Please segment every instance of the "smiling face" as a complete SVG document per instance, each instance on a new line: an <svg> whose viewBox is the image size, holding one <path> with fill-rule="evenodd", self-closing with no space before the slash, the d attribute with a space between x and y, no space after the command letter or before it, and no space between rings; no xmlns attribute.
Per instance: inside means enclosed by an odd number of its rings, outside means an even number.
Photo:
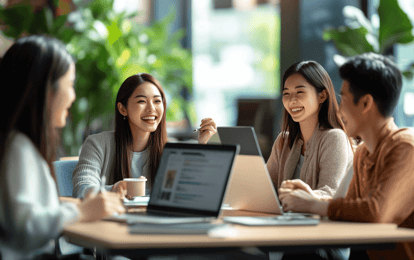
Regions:
<svg viewBox="0 0 414 260"><path fill-rule="evenodd" d="M349 82L345 79L342 84L341 93L340 91L341 96L341 100L339 108L339 113L341 117L345 127L348 136L350 137L357 138L361 132L361 128L364 124L364 120L361 114L362 106L362 102L354 103L354 97L350 91L349 86Z"/></svg>
<svg viewBox="0 0 414 260"><path fill-rule="evenodd" d="M326 95L317 93L315 88L309 83L306 80L302 75L298 74L293 74L286 79L283 90L283 104L286 110L290 115L295 122L302 123L306 121L311 121L318 122L318 115L321 103L326 99Z"/></svg>
<svg viewBox="0 0 414 260"><path fill-rule="evenodd" d="M51 123L54 128L63 128L66 124L66 118L68 115L68 109L70 108L76 97L74 89L75 73L75 65L76 64L72 63L69 68L67 72L58 80L58 89L55 94L52 102L51 117Z"/></svg>
<svg viewBox="0 0 414 260"><path fill-rule="evenodd" d="M132 132L148 133L156 131L164 113L164 107L161 94L157 87L153 84L149 82L144 82L136 88L132 95L129 97L126 108L119 102L117 106L120 113L127 118Z"/></svg>

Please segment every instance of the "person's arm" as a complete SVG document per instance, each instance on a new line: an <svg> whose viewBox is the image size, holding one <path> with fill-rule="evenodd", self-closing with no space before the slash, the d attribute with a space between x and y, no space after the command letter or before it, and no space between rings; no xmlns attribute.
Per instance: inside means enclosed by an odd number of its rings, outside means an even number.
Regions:
<svg viewBox="0 0 414 260"><path fill-rule="evenodd" d="M333 197L342 179L345 175L352 163L353 154L351 148L349 141L345 133L342 130L336 129L335 130L331 130L325 134L324 138L321 142L319 161L319 172L317 188L314 190L315 194L321 198L329 196L329 197Z"/></svg>
<svg viewBox="0 0 414 260"><path fill-rule="evenodd" d="M217 132L217 128L216 124L212 118L205 118L201 120L200 128L196 130L198 130L198 142L201 144L207 144L208 140Z"/></svg>
<svg viewBox="0 0 414 260"><path fill-rule="evenodd" d="M2 206L6 222L2 224L12 236L7 242L8 246L20 252L27 252L36 250L47 244L52 239L57 238L65 226L75 222L79 216L79 212L77 206L72 203L60 203L57 192L56 184L51 175L47 164L27 137L20 135L15 138L2 162L4 182L0 184L6 195L0 203Z"/></svg>
<svg viewBox="0 0 414 260"><path fill-rule="evenodd" d="M328 213L329 202L337 198L342 198L344 193L346 193L347 198L357 198L358 196L357 182L358 176L354 175L353 167L351 165L346 175L342 180L337 192L342 194L335 194L334 197L328 196L318 196L309 186L309 185L300 180L288 180L283 182L279 192L279 197L284 211L304 212L316 214L327 217Z"/></svg>
<svg viewBox="0 0 414 260"><path fill-rule="evenodd" d="M414 176L413 172L414 166L414 144L403 143L396 144L387 152L386 157L380 160L380 165L377 166L379 171L366 182L371 182L371 190L365 194L361 194L357 197L352 197L353 190L353 186L359 179L354 177L346 198L334 200L329 204L328 213L329 218L335 220L342 220L379 223L394 223L399 224L409 216L414 210L414 189L411 187L414 182Z"/></svg>
<svg viewBox="0 0 414 260"><path fill-rule="evenodd" d="M100 143L94 138L88 137L85 141L82 147L81 153L79 157L79 161L73 172L73 196L77 198L84 198L88 193L92 191L97 192L100 186L101 182L101 177L104 160L105 156L104 149ZM113 185L106 185L105 188L107 191L111 191Z"/></svg>

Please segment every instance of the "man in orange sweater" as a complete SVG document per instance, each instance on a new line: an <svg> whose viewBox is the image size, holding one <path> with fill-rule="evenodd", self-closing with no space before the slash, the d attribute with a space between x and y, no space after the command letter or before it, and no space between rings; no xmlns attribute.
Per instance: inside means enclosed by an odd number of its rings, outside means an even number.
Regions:
<svg viewBox="0 0 414 260"><path fill-rule="evenodd" d="M339 110L347 132L348 136L364 141L357 147L354 158L354 173L346 197L333 200L321 200L311 195L306 184L297 180L285 182L279 191L280 197L284 210L310 212L329 217L332 220L340 220L360 222L385 223L394 223L401 227L414 228L414 132L408 129L399 129L395 124L391 116L398 101L402 86L401 72L392 61L381 55L370 53L356 56L350 59L340 67L340 74L343 81L341 92L342 99ZM399 243L394 250L368 251L370 259L414 259L414 243Z"/></svg>

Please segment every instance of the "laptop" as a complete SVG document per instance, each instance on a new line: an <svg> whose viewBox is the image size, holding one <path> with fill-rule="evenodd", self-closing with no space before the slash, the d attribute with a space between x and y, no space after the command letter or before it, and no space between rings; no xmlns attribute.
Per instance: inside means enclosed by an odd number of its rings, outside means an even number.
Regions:
<svg viewBox="0 0 414 260"><path fill-rule="evenodd" d="M319 220L314 218L315 214L285 212L283 211L273 184L262 156L255 132L253 127L218 127L217 130L222 144L240 144L240 154L237 156L233 174L230 181L228 191L224 203L235 209L283 215L276 222L282 225L289 223L295 225L313 225L319 223ZM272 219L271 223L276 223ZM262 223L261 219L258 223ZM240 136L240 138L235 137Z"/></svg>
<svg viewBox="0 0 414 260"><path fill-rule="evenodd" d="M257 138L253 127L249 126L239 126L235 127L218 127L217 129L221 144L231 144L235 145L240 144L240 150L239 155L247 155L258 156L262 157L262 153L258 144Z"/></svg>
<svg viewBox="0 0 414 260"><path fill-rule="evenodd" d="M234 173L230 181L228 191L224 203L229 205L233 209L252 211L275 214L284 214L280 204L272 182L267 170L264 160L261 154L256 135L253 127L217 127L217 131L222 145L236 144L240 144L240 153L236 158L234 169Z"/></svg>
<svg viewBox="0 0 414 260"><path fill-rule="evenodd" d="M164 148L163 152L153 185L146 212L128 213L118 217L125 219L127 223L143 223L172 224L202 222L207 222L219 217L223 201L234 166L234 161L239 151L239 145L207 145L184 143L167 143Z"/></svg>

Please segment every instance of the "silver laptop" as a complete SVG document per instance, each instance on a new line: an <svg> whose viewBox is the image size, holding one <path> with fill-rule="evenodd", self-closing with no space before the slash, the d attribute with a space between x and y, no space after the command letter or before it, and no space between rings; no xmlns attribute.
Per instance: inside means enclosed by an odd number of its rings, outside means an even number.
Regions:
<svg viewBox="0 0 414 260"><path fill-rule="evenodd" d="M240 153L237 157L235 163L234 172L230 181L225 203L229 204L233 208L243 210L276 214L282 214L286 217L293 218L297 223L302 224L301 220L308 221L302 216L312 216L315 214L283 212L276 192L263 158L261 155L255 132L253 127L218 127L217 130L222 144L240 144ZM236 136L242 137L237 140ZM316 223L314 219L310 222Z"/></svg>
<svg viewBox="0 0 414 260"><path fill-rule="evenodd" d="M227 204L234 209L244 210L276 214L283 214L278 198L264 162L253 127L217 127L218 133L221 143L225 145L232 144L240 144L240 153L236 158L234 172L230 181L228 191L223 204Z"/></svg>
<svg viewBox="0 0 414 260"><path fill-rule="evenodd" d="M206 145L183 143L167 143L164 148L163 152L152 189L146 212L132 213L125 214L127 223L139 223L139 222L164 224L179 223L206 222L219 217L223 200L233 168L235 158L239 151L239 145Z"/></svg>

